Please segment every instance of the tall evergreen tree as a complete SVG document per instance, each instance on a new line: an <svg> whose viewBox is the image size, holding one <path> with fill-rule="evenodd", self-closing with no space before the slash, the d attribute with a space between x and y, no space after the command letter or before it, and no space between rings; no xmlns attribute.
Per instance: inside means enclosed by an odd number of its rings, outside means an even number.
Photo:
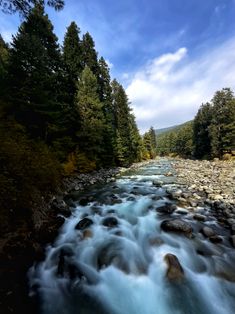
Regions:
<svg viewBox="0 0 235 314"><path fill-rule="evenodd" d="M205 156L209 157L211 153L211 148L209 131L209 127L211 122L212 116L212 107L210 103L205 103L207 104L202 104L194 119L193 126L193 139L195 150L194 154L196 158L201 158Z"/></svg>
<svg viewBox="0 0 235 314"><path fill-rule="evenodd" d="M82 44L81 42L82 58L82 67L84 70L85 66L86 66L90 68L90 69L96 77L98 80L99 72L97 56L97 53L95 49L95 44L91 36L87 31L87 33L83 35Z"/></svg>
<svg viewBox="0 0 235 314"><path fill-rule="evenodd" d="M7 69L9 54L9 48L7 44L5 42L0 33L0 89L1 93L0 98L3 98L5 93L5 81L7 73Z"/></svg>
<svg viewBox="0 0 235 314"><path fill-rule="evenodd" d="M57 122L61 109L60 101L62 86L61 58L59 46L57 42L57 38L53 32L53 27L46 14L44 14L44 10L42 6L38 5L30 13L25 22L22 23L16 36L14 37L9 59L9 99L12 105L12 111L16 118L27 127L32 136L41 138L46 140L50 140L51 136L55 131Z"/></svg>
<svg viewBox="0 0 235 314"><path fill-rule="evenodd" d="M80 76L83 69L82 66L82 58L81 41L79 37L80 31L78 27L75 22L72 22L68 28L64 38L63 47L63 59L66 67L67 73L69 80L69 85L72 101L75 93L76 85L76 84Z"/></svg>
<svg viewBox="0 0 235 314"><path fill-rule="evenodd" d="M123 87L115 80L113 80L112 85L113 110L114 114L114 124L116 132L116 160L117 164L122 165L127 165L139 159L140 153L140 139L138 130L133 116L130 109L129 104L128 98Z"/></svg>
<svg viewBox="0 0 235 314"><path fill-rule="evenodd" d="M102 157L103 149L102 145L103 143L103 138L105 123L103 112L102 104L99 100L97 81L95 76L90 69L86 66L82 73L81 78L78 84L78 90L76 100L77 110L79 111L79 115L81 119L81 126L80 130L78 134L79 144L79 148L83 151L87 153L88 157L92 160L96 161L99 166Z"/></svg>
<svg viewBox="0 0 235 314"><path fill-rule="evenodd" d="M110 165L114 163L115 138L114 115L112 103L112 92L110 75L108 66L103 57L101 57L98 63L99 67L98 88L100 101L102 102L103 106L103 111L105 120L104 141L104 146L103 161L104 165Z"/></svg>
<svg viewBox="0 0 235 314"><path fill-rule="evenodd" d="M232 139L234 132L235 125L234 104L234 98L233 93L230 88L224 88L220 91L217 91L211 101L212 105L212 118L211 123L209 127L209 132L211 143L211 157L222 157L223 151L229 148L232 144Z"/></svg>

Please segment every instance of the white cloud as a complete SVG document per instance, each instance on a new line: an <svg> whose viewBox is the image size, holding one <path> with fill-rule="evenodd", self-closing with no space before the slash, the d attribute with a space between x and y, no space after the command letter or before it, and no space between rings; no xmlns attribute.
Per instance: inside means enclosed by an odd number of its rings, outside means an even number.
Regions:
<svg viewBox="0 0 235 314"><path fill-rule="evenodd" d="M137 120L138 125L142 132L149 128L152 125L159 128L184 122L193 118L202 102L208 101L212 98L215 91L224 87L231 87L234 91L235 87L234 77L235 73L235 37L220 46L208 51L199 57L192 58L186 48L181 48L174 53L168 53L160 56L149 62L141 69L134 74L126 90L133 107Z"/></svg>

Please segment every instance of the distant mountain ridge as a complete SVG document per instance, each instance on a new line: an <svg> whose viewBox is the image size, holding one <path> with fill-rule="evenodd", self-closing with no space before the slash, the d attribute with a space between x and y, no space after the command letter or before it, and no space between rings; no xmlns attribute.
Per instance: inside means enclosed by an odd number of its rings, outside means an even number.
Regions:
<svg viewBox="0 0 235 314"><path fill-rule="evenodd" d="M159 129L155 129L156 134L157 136L171 131L175 131L179 130L179 129L192 121L192 120L188 121L187 121L181 124L168 127Z"/></svg>

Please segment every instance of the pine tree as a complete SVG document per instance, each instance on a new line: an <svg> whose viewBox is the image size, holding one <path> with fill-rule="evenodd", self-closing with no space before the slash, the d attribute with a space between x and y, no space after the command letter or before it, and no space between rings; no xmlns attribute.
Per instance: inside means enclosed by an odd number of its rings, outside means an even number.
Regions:
<svg viewBox="0 0 235 314"><path fill-rule="evenodd" d="M112 103L112 90L111 86L109 70L108 66L103 57L101 57L98 63L99 65L98 89L99 93L99 98L103 105L103 110L105 121L104 140L103 147L104 145L103 161L104 165L111 165L114 163L115 137L114 117L114 113Z"/></svg>
<svg viewBox="0 0 235 314"><path fill-rule="evenodd" d="M232 138L230 139L234 130L234 119L235 121L234 111L233 107L234 99L233 93L230 88L224 88L220 91L217 91L211 101L212 105L212 118L211 123L209 127L209 132L211 143L211 157L222 157L223 151L229 148L232 144ZM229 136L230 132L232 134Z"/></svg>
<svg viewBox="0 0 235 314"><path fill-rule="evenodd" d="M22 23L16 36L14 37L9 59L9 99L12 105L12 112L18 120L26 126L32 136L41 138L47 141L51 139L52 134L56 131L56 126L61 110L60 99L62 91L63 81L62 83L61 57L57 38L53 32L53 27L47 16L44 13L42 6L38 5L32 11L27 18L25 22Z"/></svg>
<svg viewBox="0 0 235 314"><path fill-rule="evenodd" d="M68 28L64 38L63 47L63 59L66 67L68 79L69 86L68 87L70 90L70 100L69 98L70 103L73 102L76 88L77 81L80 76L83 69L82 66L82 57L81 42L79 37L80 31L78 27L75 22L72 22Z"/></svg>
<svg viewBox="0 0 235 314"><path fill-rule="evenodd" d="M99 99L97 82L96 78L90 69L86 66L82 73L81 78L78 84L78 90L76 100L76 104L79 115L81 119L81 126L80 130L78 134L79 146L80 149L85 152L90 159L96 161L99 166L102 157L103 151L102 143L103 145L103 138L105 123L102 104Z"/></svg>
<svg viewBox="0 0 235 314"><path fill-rule="evenodd" d="M212 107L210 103L205 103L207 104L202 104L202 105L199 110L194 119L193 126L193 131L194 153L195 157L200 158L205 157L203 156L209 157L211 153L211 145L210 140L209 127L211 123L212 115Z"/></svg>
<svg viewBox="0 0 235 314"><path fill-rule="evenodd" d="M112 85L113 110L114 114L114 124L116 136L116 163L123 166L127 165L139 159L141 154L140 149L141 145L141 141L134 117L131 112L129 104L128 98L124 89L116 80L113 80Z"/></svg>
<svg viewBox="0 0 235 314"><path fill-rule="evenodd" d="M9 55L9 48L7 44L5 42L0 33L0 89L1 93L0 98L3 98L5 95L5 82L7 74L8 61Z"/></svg>
<svg viewBox="0 0 235 314"><path fill-rule="evenodd" d="M116 133L119 137L119 144L116 148L116 160L119 165L124 165L123 160L125 160L125 164L130 164L129 155L131 146L130 143L130 136L129 119L130 109L128 105L128 99L124 89L116 80L113 80L112 85L113 108L114 114L114 122ZM119 150L121 151L123 157L121 161L119 157Z"/></svg>
<svg viewBox="0 0 235 314"><path fill-rule="evenodd" d="M97 56L97 53L95 49L95 44L91 36L87 31L87 33L83 35L83 38L81 43L82 57L82 67L84 70L85 66L86 66L90 68L90 69L96 77L98 80L99 72Z"/></svg>

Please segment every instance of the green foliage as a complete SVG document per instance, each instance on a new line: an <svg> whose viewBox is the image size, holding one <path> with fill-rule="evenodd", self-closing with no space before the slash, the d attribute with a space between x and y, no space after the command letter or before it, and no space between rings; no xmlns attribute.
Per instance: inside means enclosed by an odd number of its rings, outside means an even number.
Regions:
<svg viewBox="0 0 235 314"><path fill-rule="evenodd" d="M18 12L23 16L24 16L28 15L30 11L31 11L35 4L35 3L39 3L44 6L46 4L51 7L58 11L64 8L64 1L62 0L47 0L49 1L41 0L36 1L34 0L0 0L0 6L3 12L11 14L17 12Z"/></svg>
<svg viewBox="0 0 235 314"><path fill-rule="evenodd" d="M150 127L149 131L144 134L143 137L143 153L144 159L152 159L156 157L157 153L157 143L155 131L153 128L154 127Z"/></svg>
<svg viewBox="0 0 235 314"><path fill-rule="evenodd" d="M79 114L81 121L81 127L79 133L78 132L79 147L82 151L86 152L89 158L97 162L101 159L103 150L102 146L103 140L103 136L105 125L104 126L105 121L102 109L102 103L100 102L97 90L98 90L97 82L96 78L89 68L86 66L82 73L81 78L78 83L78 90L76 100L76 104Z"/></svg>
<svg viewBox="0 0 235 314"><path fill-rule="evenodd" d="M172 155L176 156L177 155L184 157L192 157L193 149L193 125L192 121L190 121L175 129L176 130L171 130L166 132L159 135L157 135L157 152L161 155Z"/></svg>
<svg viewBox="0 0 235 314"><path fill-rule="evenodd" d="M114 126L116 135L115 154L116 163L119 165L124 166L129 164L135 161L139 160L141 146L139 133L135 121L134 117L131 113L131 108L130 110L128 98L123 87L115 80L113 80L112 84L112 102L114 117Z"/></svg>
<svg viewBox="0 0 235 314"><path fill-rule="evenodd" d="M211 103L207 103L206 105L202 105L197 114L194 121L194 136L193 136L195 148L195 156L198 158L206 157L209 158L219 157L220 159L225 152L231 152L235 145L235 99L232 92L230 88L225 88L220 91L217 91L211 101Z"/></svg>
<svg viewBox="0 0 235 314"><path fill-rule="evenodd" d="M7 68L9 53L9 48L7 44L4 41L1 35L0 33L0 88L7 72Z"/></svg>
<svg viewBox="0 0 235 314"><path fill-rule="evenodd" d="M0 138L1 142L0 149L0 174L0 208L6 210L20 210L31 209L33 201L43 194L55 190L59 183L60 177L60 166L55 157L44 143L30 140L25 133L24 128L13 120L1 119L0 130Z"/></svg>
<svg viewBox="0 0 235 314"><path fill-rule="evenodd" d="M97 53L95 49L95 45L93 39L89 33L87 31L87 33L83 35L82 44L81 42L82 60L82 68L84 69L86 66L89 67L92 72L96 77L98 80L99 70L97 57Z"/></svg>
<svg viewBox="0 0 235 314"><path fill-rule="evenodd" d="M51 139L57 130L57 121L61 110L60 97L62 84L61 59L59 47L56 37L53 32L53 27L41 6L37 6L32 11L20 27L18 33L14 38L9 58L9 78L8 82L9 86L9 100L12 105L12 112L18 121L25 125L32 136L36 138L38 137L47 141Z"/></svg>

